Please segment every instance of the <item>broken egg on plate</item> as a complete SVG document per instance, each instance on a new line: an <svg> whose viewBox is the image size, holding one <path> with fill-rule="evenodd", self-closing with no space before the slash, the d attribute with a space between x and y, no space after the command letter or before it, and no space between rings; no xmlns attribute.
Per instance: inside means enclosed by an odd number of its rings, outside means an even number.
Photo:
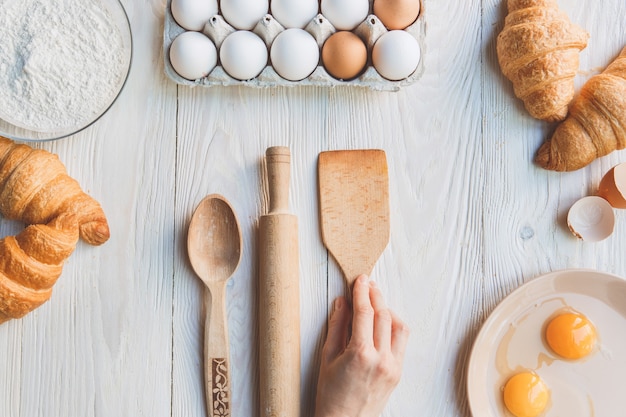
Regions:
<svg viewBox="0 0 626 417"><path fill-rule="evenodd" d="M597 336L595 328L589 319L581 313L568 311L559 314L550 320L546 328L545 337L547 343L556 354L566 359L576 360L587 356L592 352L596 344Z"/></svg>
<svg viewBox="0 0 626 417"><path fill-rule="evenodd" d="M615 215L612 206L603 198L596 196L588 196L580 199L573 204L568 213L567 219L567 223L570 230L575 236L585 241L592 242L599 242L609 237L613 233L615 222Z"/></svg>
<svg viewBox="0 0 626 417"><path fill-rule="evenodd" d="M526 371L515 374L508 380L503 389L503 397L505 405L510 412L517 417L536 417L542 414L548 404L549 398L549 390L539 375L531 371Z"/></svg>
<svg viewBox="0 0 626 417"><path fill-rule="evenodd" d="M615 416L623 414L623 400L614 388L623 386L623 374L626 367L626 332L626 279L599 271L584 269L570 269L550 273L531 280L511 293L494 309L481 328L472 348L467 370L467 389L469 406L474 417L549 416L583 417L596 416ZM546 339L546 331L555 317L572 312L579 317L584 316L593 326L594 341L592 349L588 350L588 340L581 343L570 339L573 330L587 323L567 318L564 323L554 322L560 327L554 335L548 336L570 347L576 346L584 357L577 360L566 359L551 348ZM518 373L526 376L517 377L509 386L509 381ZM532 374L540 377L542 385L533 378ZM540 411L545 401L545 410ZM584 335L590 335L586 328Z"/></svg>

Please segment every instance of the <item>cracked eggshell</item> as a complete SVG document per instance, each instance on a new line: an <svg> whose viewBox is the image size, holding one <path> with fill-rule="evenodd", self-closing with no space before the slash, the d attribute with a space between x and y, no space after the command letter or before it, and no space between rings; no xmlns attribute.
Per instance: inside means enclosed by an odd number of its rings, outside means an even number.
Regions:
<svg viewBox="0 0 626 417"><path fill-rule="evenodd" d="M626 208L626 163L622 163L615 166L605 174L600 183L597 195L607 200L612 207L622 209Z"/></svg>
<svg viewBox="0 0 626 417"><path fill-rule="evenodd" d="M585 241L592 242L597 242L607 238L613 233L615 222L615 217L613 209L609 203L603 198L596 196L590 196L582 198L572 205L568 213L567 220L568 226L571 232L577 237Z"/></svg>

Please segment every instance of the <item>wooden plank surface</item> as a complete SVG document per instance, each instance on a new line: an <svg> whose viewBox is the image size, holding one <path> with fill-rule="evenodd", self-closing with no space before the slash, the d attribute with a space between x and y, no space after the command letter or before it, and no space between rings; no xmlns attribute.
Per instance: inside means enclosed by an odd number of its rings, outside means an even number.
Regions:
<svg viewBox="0 0 626 417"><path fill-rule="evenodd" d="M112 239L97 249L81 243L69 261L50 301L24 319L0 325L0 415L16 417L107 416L206 416L202 376L202 285L191 269L186 252L186 230L194 208L207 193L222 193L236 209L244 235L244 259L226 289L232 363L233 417L257 417L259 404L258 391L257 314L257 232L259 216L267 211L268 197L261 167L267 146L290 146L292 156L291 211L298 216L300 244L302 417L312 417L320 351L331 301L346 290L340 270L321 243L317 193L317 156L321 151L337 149L384 148L389 165L391 240L372 273L390 305L412 328L402 380L382 416L470 416L465 391L466 366L471 344L482 322L508 293L537 275L556 269L586 267L626 276L626 214L617 211L615 234L597 245L577 241L567 230L564 219L571 204L580 197L594 193L603 173L626 158L625 151L617 152L575 173L560 174L541 170L532 163L535 152L555 126L531 119L498 69L494 42L507 10L503 1L462 2L453 0L425 0L426 35L423 78L395 94L344 88L320 89L303 87L266 89L178 87L164 76L161 42L165 1L123 0L132 24L135 48L130 79L120 99L105 117L82 133L60 141L37 145L59 154L69 171L103 206L111 223ZM582 52L578 86L609 63L626 43L626 4L621 0L559 0L562 8L592 35L588 47ZM1 220L0 237L18 232L21 224Z"/></svg>

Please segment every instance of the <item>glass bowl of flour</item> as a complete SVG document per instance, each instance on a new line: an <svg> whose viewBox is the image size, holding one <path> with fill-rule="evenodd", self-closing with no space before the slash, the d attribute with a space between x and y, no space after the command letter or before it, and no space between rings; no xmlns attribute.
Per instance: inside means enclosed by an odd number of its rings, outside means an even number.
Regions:
<svg viewBox="0 0 626 417"><path fill-rule="evenodd" d="M132 39L129 21L124 9L119 0L3 0L0 21L0 118L0 135L18 140L41 141L57 139L77 133L94 123L113 105L124 85L129 74L132 52Z"/></svg>

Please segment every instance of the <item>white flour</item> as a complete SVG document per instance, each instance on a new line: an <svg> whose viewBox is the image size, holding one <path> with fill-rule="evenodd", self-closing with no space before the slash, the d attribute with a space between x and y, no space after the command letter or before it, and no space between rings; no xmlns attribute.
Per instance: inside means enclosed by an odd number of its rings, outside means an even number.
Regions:
<svg viewBox="0 0 626 417"><path fill-rule="evenodd" d="M57 131L81 127L100 113L110 104L119 89L125 75L125 71L122 34L113 22L109 12L100 0L0 0L0 117L16 125L39 131Z"/></svg>

